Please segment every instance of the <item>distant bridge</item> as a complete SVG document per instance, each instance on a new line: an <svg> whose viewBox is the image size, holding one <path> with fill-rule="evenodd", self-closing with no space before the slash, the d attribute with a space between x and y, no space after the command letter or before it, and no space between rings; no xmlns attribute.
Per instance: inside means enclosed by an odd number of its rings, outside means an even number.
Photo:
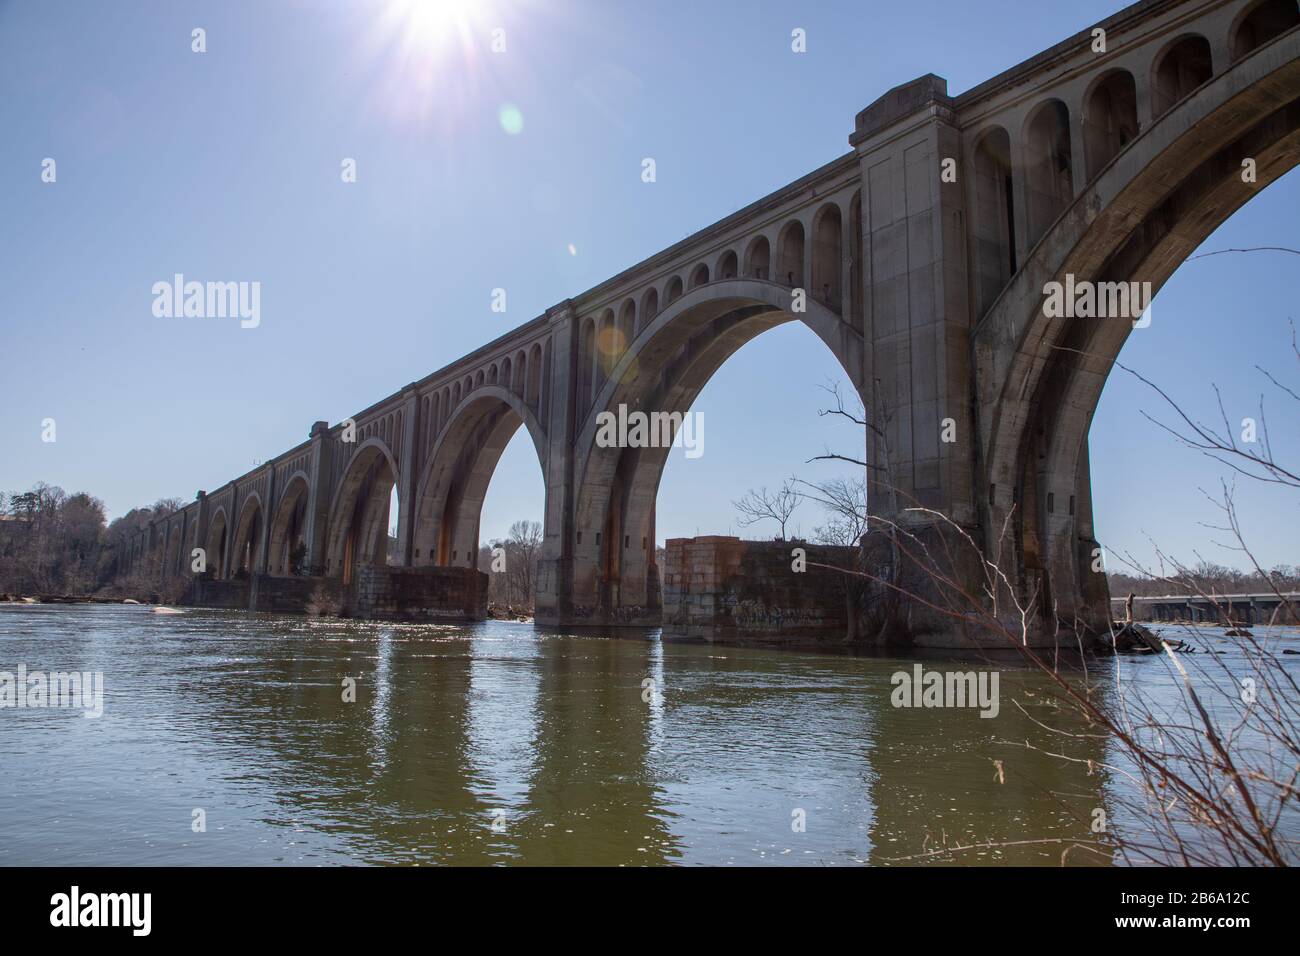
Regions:
<svg viewBox="0 0 1300 956"><path fill-rule="evenodd" d="M782 323L802 321L833 353L881 432L865 438L872 513L924 528L924 520L900 510L914 502L950 517L1003 559L1021 597L1049 613L1101 625L1109 615L1106 579L1096 571L1087 438L1099 394L1133 323L1053 314L1043 308L1046 283L1150 282L1156 290L1216 227L1300 158L1300 11L1295 0L1144 0L954 98L935 74L896 87L857 115L846 154L355 414L356 441L347 443L342 425L314 424L308 440L147 527L130 544L130 563L150 562L166 575L189 574L191 549L203 547L213 574L287 575L297 545L309 572L349 583L360 566L386 563L390 491L399 489L396 563L405 568L475 566L483 497L505 445L521 425L527 430L545 478L544 544L537 572L539 622L652 623L661 613L655 553L655 500L668 449L599 447L595 419L602 410L686 411L724 361L750 339Z"/></svg>
<svg viewBox="0 0 1300 956"><path fill-rule="evenodd" d="M1300 624L1300 618L1285 606L1288 602L1292 609L1300 608L1300 592L1283 592L1281 596L1270 592L1203 596L1174 595L1134 597L1134 619L1141 621L1170 621L1211 624L1236 624L1259 625L1271 623L1290 625ZM1111 603L1114 620L1124 620L1124 599L1114 598Z"/></svg>

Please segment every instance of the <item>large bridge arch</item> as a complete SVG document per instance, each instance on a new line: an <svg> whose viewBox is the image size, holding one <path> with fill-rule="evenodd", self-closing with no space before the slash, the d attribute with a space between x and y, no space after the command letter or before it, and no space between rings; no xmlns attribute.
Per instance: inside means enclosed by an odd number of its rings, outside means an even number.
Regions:
<svg viewBox="0 0 1300 956"><path fill-rule="evenodd" d="M293 575L292 555L295 547L300 544L305 545L307 507L310 497L309 477L301 469L290 476L276 506L270 529L266 567L267 572L275 577Z"/></svg>
<svg viewBox="0 0 1300 956"><path fill-rule="evenodd" d="M360 443L346 465L330 506L326 554L326 575L342 578L345 584L353 581L358 566L386 563L387 554L387 534L391 493L400 476L397 462L387 443L377 436Z"/></svg>
<svg viewBox="0 0 1300 956"><path fill-rule="evenodd" d="M417 565L476 566L479 543L479 525L484 498L502 454L520 426L525 426L537 454L541 474L546 474L547 436L530 406L514 391L498 386L486 385L478 388L455 409L438 435L419 475L414 503L413 562Z"/></svg>
<svg viewBox="0 0 1300 956"><path fill-rule="evenodd" d="M265 514L260 495L255 491L250 491L241 503L229 558L229 577L234 577L244 574L250 575L261 570L260 550Z"/></svg>
<svg viewBox="0 0 1300 956"><path fill-rule="evenodd" d="M1056 219L974 331L974 352L979 386L980 450L989 484L984 525L989 551L998 550L997 535L1008 515L1014 515L1014 539L1025 595L1040 593L1042 613L1086 619L1107 613L1104 576L1090 573L1093 540L1087 454L1088 429L1104 383L1134 323L1126 319L1053 318L1043 314L1044 286L1049 282L1150 282L1153 295L1195 248L1242 205L1300 161L1300 30L1293 28L1232 62L1160 115L1113 158ZM1255 164L1255 182L1242 175L1246 159Z"/></svg>
<svg viewBox="0 0 1300 956"><path fill-rule="evenodd" d="M822 340L861 395L864 370L864 346L861 336L835 312L810 296L805 299L806 312L791 313L792 290L778 283L752 278L717 281L692 289L669 305L641 332L612 372L591 411L583 419L575 444L576 508L574 518L574 556L571 598L578 618L599 615L616 621L644 616L651 620L659 608L653 582L654 514L656 498L669 447L602 447L597 441L599 411L617 413L621 404L630 411L688 413L700 392L731 355L769 329L792 322L801 322Z"/></svg>
<svg viewBox="0 0 1300 956"><path fill-rule="evenodd" d="M205 551L205 565L215 579L220 579L226 576L226 563L225 559L228 534L228 522L225 506L218 506L209 522L206 537L203 544Z"/></svg>

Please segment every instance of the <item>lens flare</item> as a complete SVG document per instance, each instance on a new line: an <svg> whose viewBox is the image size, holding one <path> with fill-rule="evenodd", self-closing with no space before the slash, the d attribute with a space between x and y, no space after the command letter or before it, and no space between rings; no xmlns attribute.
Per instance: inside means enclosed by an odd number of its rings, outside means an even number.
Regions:
<svg viewBox="0 0 1300 956"><path fill-rule="evenodd" d="M505 104L500 107L499 114L499 121L502 128L507 134L518 135L523 130L523 115L517 107L511 104Z"/></svg>

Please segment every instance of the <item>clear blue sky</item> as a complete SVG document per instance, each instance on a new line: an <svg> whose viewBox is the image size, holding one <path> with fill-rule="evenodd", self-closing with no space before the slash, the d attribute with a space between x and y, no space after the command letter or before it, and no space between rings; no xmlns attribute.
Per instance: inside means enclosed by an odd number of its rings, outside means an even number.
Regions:
<svg viewBox="0 0 1300 956"><path fill-rule="evenodd" d="M933 70L958 93L1121 8L1118 2L720 2L468 2L470 55L435 11L414 50L394 2L50 3L0 2L0 253L4 323L0 381L0 490L24 489L40 479L102 497L113 516L162 496L192 498L304 439L313 420L337 421L692 232L844 153L855 113L892 86ZM841 373L827 350L803 327L783 327L753 341L722 369L697 402L707 421L704 457L670 459L659 498L659 537L738 530L730 499L790 473L827 477L830 466L803 464L826 446L858 449L862 438L817 418L818 384ZM1264 384L1253 364L1296 378L1286 319L1297 314L1295 258L1225 256L1186 264L1156 301L1155 325L1132 336L1123 357L1209 415L1211 380L1221 384L1234 421L1253 412ZM1215 487L1221 469L1176 446L1138 413L1159 403L1118 372L1109 383L1093 428L1092 459L1098 535L1109 548L1149 556L1148 536L1189 559L1193 550L1235 564L1195 522L1217 520L1197 489ZM261 327L241 330L235 321L154 318L150 287L178 271L199 279L255 279L262 283ZM1228 222L1205 246L1297 245L1300 180L1292 173ZM499 536L516 517L541 518L541 474L521 432L504 457L485 506L483 536ZM1300 563L1295 497L1243 488L1243 518L1264 562ZM1272 399L1275 450L1297 457L1296 410ZM807 29L808 53L790 53L791 28ZM340 183L342 158L357 159L358 183ZM506 53L490 54L491 28L505 28ZM44 157L57 160L57 184L39 181ZM506 314L489 310L494 287L508 290ZM640 181L644 156L656 158L658 182ZM191 53L192 28L206 29L207 53ZM795 519L808 532L821 518L807 505ZM507 132L502 107L517 109L523 128ZM39 440L45 417L57 420L57 442Z"/></svg>

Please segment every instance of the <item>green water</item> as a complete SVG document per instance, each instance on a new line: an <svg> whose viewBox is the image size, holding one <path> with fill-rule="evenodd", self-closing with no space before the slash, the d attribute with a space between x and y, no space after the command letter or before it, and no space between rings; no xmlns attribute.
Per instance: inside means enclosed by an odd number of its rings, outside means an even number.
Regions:
<svg viewBox="0 0 1300 956"><path fill-rule="evenodd" d="M71 709L0 709L0 864L540 864L881 865L916 856L939 845L1064 837L1088 839L1092 809L1106 806L1124 779L1025 748L1024 742L1100 763L1106 742L1058 740L1040 725L1060 721L1042 677L1010 660L995 665L926 660L926 668L998 670L1001 708L991 720L972 708L909 709L891 706L891 674L913 668L910 660L671 642L650 631L620 635L543 633L526 624L491 622L471 626L379 625L192 610L170 617L145 606L0 606L0 669L99 671L104 675L104 716L92 720ZM909 862L1058 864L1062 847L1027 844ZM1125 661L1128 675L1158 696L1173 685L1159 661ZM344 678L355 679L355 702L344 701ZM1110 861L1079 852L1068 863ZM195 810L202 810L207 831L194 832ZM1103 679L1114 663L1092 664Z"/></svg>

